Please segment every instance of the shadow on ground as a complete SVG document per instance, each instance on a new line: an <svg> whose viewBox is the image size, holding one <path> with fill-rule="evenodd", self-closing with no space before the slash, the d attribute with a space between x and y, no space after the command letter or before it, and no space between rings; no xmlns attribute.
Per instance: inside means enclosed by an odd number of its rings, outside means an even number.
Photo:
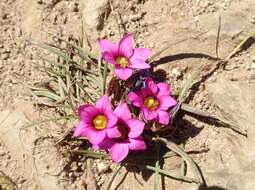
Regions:
<svg viewBox="0 0 255 190"><path fill-rule="evenodd" d="M198 190L227 190L227 189L217 186L213 186L207 187L200 186Z"/></svg>

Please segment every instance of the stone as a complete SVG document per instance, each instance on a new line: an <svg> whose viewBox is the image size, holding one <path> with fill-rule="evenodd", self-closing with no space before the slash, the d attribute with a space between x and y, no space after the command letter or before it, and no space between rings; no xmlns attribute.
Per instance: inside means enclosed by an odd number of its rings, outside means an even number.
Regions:
<svg viewBox="0 0 255 190"><path fill-rule="evenodd" d="M217 163L214 159L211 163L206 165L207 168L202 168L205 172L205 176L209 182L215 182L225 184L226 189L245 190L253 189L254 185L255 167L255 111L254 102L255 104L255 96L254 91L255 87L255 83L248 83L244 80L233 82L227 80L225 74L220 74L215 82L207 84L206 88L209 93L209 97L221 113L223 118L227 119L241 130L243 131L247 130L247 138L235 133L230 130L221 131L222 137L222 141L225 141L224 144L225 150L216 147L213 154L220 154L221 159L223 159L222 164ZM226 150L230 151L227 155ZM218 143L223 144L223 142Z"/></svg>
<svg viewBox="0 0 255 190"><path fill-rule="evenodd" d="M9 59L10 55L9 53L6 53L2 54L1 58L4 60L5 60Z"/></svg>
<svg viewBox="0 0 255 190"><path fill-rule="evenodd" d="M92 29L102 30L104 23L104 19L110 12L110 6L108 0L80 0L81 7L82 11L82 14L84 21L89 28Z"/></svg>
<svg viewBox="0 0 255 190"><path fill-rule="evenodd" d="M48 138L40 138L43 137L39 135L39 131L36 131L35 127L28 128L24 127L28 122L24 115L18 112L13 112L9 110L4 111L0 112L0 137L1 141L5 144L9 151L12 158L16 160L19 165L24 169L24 176L31 180L34 180L39 187L43 190L53 189L56 190L63 190L66 183L70 180L61 174L61 173L68 160L66 160L59 154L58 150L53 141ZM59 173L59 176L55 175Z"/></svg>
<svg viewBox="0 0 255 190"><path fill-rule="evenodd" d="M178 69L174 68L172 69L172 73L176 78L177 76L177 78L181 76L182 74Z"/></svg>
<svg viewBox="0 0 255 190"><path fill-rule="evenodd" d="M248 74L248 79L251 80L255 79L255 72L254 71Z"/></svg>
<svg viewBox="0 0 255 190"><path fill-rule="evenodd" d="M101 174L107 172L110 168L110 166L105 164L105 163L100 162L100 163L97 164L97 168L98 174Z"/></svg>
<svg viewBox="0 0 255 190"><path fill-rule="evenodd" d="M253 64L251 65L250 66L251 69L255 69L255 64Z"/></svg>

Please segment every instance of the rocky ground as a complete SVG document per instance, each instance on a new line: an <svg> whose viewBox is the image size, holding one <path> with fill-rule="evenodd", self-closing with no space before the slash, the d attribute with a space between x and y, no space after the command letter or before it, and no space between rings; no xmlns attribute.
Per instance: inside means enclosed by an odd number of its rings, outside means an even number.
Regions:
<svg viewBox="0 0 255 190"><path fill-rule="evenodd" d="M226 58L236 45L249 34L255 31L255 3L251 0L177 0L173 1L157 0L127 0L123 1L89 0L1 0L0 5L0 142L0 176L8 176L9 181L15 182L16 186L6 184L4 178L0 177L0 189L44 190L53 189L85 189L88 178L84 175L86 168L84 157L65 154L67 150L83 143L79 141L69 145L55 145L56 140L63 134L67 127L57 125L52 122L27 129L23 129L28 121L36 121L46 117L53 110L46 110L34 105L26 86L42 81L45 77L44 73L38 70L35 66L42 64L42 56L51 56L46 52L30 44L31 40L58 44L59 43L49 32L66 39L71 38L78 38L81 32L81 24L83 19L85 30L93 51L98 52L96 41L97 37L106 37L117 41L122 34L129 32L134 34L137 46L151 47L154 53L165 47L168 47L162 54L154 59L156 63L160 63L155 69L165 69L166 77L176 91L182 87L185 82L195 70L199 70L201 77L217 64L217 58ZM181 134L186 140L185 150L206 151L192 156L201 168L207 182L211 189L244 190L253 189L254 184L255 150L254 109L255 97L254 93L255 81L255 45L251 43L244 50L228 61L224 68L219 68L209 77L192 90L192 94L187 103L214 114L231 120L243 130L247 130L248 134L247 138L230 130L189 117L185 115L186 122L180 123ZM117 165L96 160L93 165L98 183L103 190ZM145 180L138 174L139 183L130 171L119 189L151 189L153 177ZM197 189L191 184L181 183L164 177L165 183L161 189L185 189L190 190ZM177 169L180 161L176 158L167 160L164 167L173 171ZM216 41L220 15L221 25L218 54L216 52ZM126 172L123 167L113 185L113 190Z"/></svg>

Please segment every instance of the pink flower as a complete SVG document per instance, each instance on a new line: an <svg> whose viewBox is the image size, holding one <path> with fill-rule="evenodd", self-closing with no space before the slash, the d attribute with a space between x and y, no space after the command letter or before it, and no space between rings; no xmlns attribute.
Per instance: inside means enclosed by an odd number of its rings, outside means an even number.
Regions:
<svg viewBox="0 0 255 190"><path fill-rule="evenodd" d="M99 39L99 45L103 56L102 56L104 60L111 64L115 65L115 74L122 80L127 80L132 74L134 69L146 69L150 68L150 65L146 63L146 60L150 57L151 53L151 50L147 48L133 48L133 38L131 34L127 34L129 35L124 36L117 45L112 42L108 40L103 39Z"/></svg>
<svg viewBox="0 0 255 190"><path fill-rule="evenodd" d="M131 92L128 94L128 98L136 107L140 107L144 118L146 120L153 120L157 121L162 124L167 125L169 122L170 117L169 114L168 109L171 107L175 106L177 102L174 98L170 96L171 90L168 84L164 83L160 83L156 84L155 83L152 79L147 79L146 82L146 86L139 91L137 92Z"/></svg>
<svg viewBox="0 0 255 190"><path fill-rule="evenodd" d="M144 122L141 121L137 119L132 118L131 115L130 111L126 103L123 103L116 107L116 108L114 112L118 117L118 121L116 125L113 129L115 129L114 136L112 139L107 139L100 144L99 143L98 148L105 149L107 148L113 161L114 161L118 163L125 159L127 156L129 152L129 150L144 150L146 149L146 145L141 135L144 129Z"/></svg>
<svg viewBox="0 0 255 190"><path fill-rule="evenodd" d="M83 105L79 107L78 112L80 120L76 127L74 131L74 136L79 137L77 136L82 136L87 137L91 144L96 145L100 143L107 138L110 138L112 135L113 128L116 124L118 120L118 119L113 112L111 104L107 96L105 95L104 95L97 101L95 106L87 104L88 105Z"/></svg>

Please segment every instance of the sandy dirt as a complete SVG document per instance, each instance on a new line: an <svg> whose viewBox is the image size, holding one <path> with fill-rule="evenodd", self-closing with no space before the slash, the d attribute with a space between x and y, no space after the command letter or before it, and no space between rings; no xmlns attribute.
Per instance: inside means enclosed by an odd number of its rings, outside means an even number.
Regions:
<svg viewBox="0 0 255 190"><path fill-rule="evenodd" d="M27 86L43 81L47 76L35 66L43 63L41 57L52 57L49 53L30 44L30 40L52 43L60 46L60 42L49 33L52 33L65 39L78 38L81 32L81 24L83 19L85 30L93 50L99 54L96 38L101 37L111 38L116 41L125 33L130 33L134 34L136 46L151 47L154 53L163 48L168 47L161 55L155 58L156 69L165 69L166 77L174 90L179 91L192 72L199 69L201 77L216 65L219 58L225 59L238 43L255 30L255 2L251 0L150 0L120 0L104 1L76 0L72 1L64 0L1 0L0 5L0 132L0 189L40 190L85 189L88 180L85 176L86 170L85 157L67 154L70 149L87 144L82 140L75 140L71 138L71 142L65 141L59 145L54 144L64 133L69 125L59 125L52 122L44 123L24 129L28 121L39 121L55 113L55 109L48 109L35 105L36 101L30 94ZM229 129L219 127L215 124L188 116L178 123L178 131L172 140L185 142L185 150L201 153L191 155L201 168L208 186L212 190L250 190L254 188L255 169L255 132L254 128L255 100L255 46L253 40L247 48L230 59L224 68L220 68L193 89L190 97L186 102L212 114L229 119L238 125L243 130L248 132L248 138L236 133ZM139 173L135 176L133 172L128 172L124 181L119 188L124 190L133 189L152 189L153 175L147 178ZM102 190L107 186L108 180L117 166L109 162L98 160L94 161L93 166L98 184ZM190 190L197 189L195 185L182 183L162 176L159 189L181 189ZM165 161L164 168L176 172L180 165L180 159L175 157ZM126 169L122 168L113 184L112 189L118 186L118 181L126 174ZM216 51L216 41L220 15L221 27L219 41L218 58ZM8 176L9 183L2 181L2 176Z"/></svg>

